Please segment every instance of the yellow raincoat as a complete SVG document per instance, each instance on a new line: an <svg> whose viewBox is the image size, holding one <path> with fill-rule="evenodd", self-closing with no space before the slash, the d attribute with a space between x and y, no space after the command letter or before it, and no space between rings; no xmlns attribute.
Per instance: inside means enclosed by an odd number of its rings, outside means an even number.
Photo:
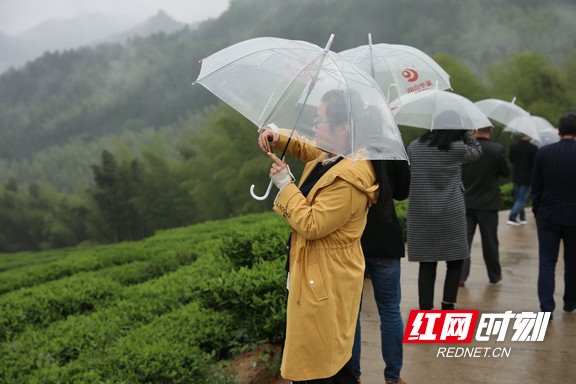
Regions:
<svg viewBox="0 0 576 384"><path fill-rule="evenodd" d="M360 240L365 226L369 206L376 201L378 186L371 162L359 159L353 163L347 159L343 159L322 176L305 198L295 184L287 185L276 198L274 208L293 228L291 242L289 288L287 311L286 339L281 367L281 374L283 378L295 381L301 381L326 378L334 375L350 360L362 290L365 265ZM317 163L326 157L326 153L319 150L312 145L292 140L286 153L307 162L299 184L304 181ZM276 148L284 148L287 139L282 136Z"/></svg>

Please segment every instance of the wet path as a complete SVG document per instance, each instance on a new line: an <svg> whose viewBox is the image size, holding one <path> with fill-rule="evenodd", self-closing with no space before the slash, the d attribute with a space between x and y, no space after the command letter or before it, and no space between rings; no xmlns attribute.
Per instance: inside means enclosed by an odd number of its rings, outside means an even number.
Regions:
<svg viewBox="0 0 576 384"><path fill-rule="evenodd" d="M495 383L503 384L576 383L576 312L566 313L562 312L563 279L563 262L561 253L556 272L556 310L543 342L510 342L513 326L509 326L506 341L497 342L493 336L488 342L474 341L470 344L405 344L402 377L408 384L464 383L468 384ZM477 230L473 245L471 273L465 288L459 288L457 309L478 309L483 313L501 313L510 310L515 313L540 311L537 296L538 243L535 223L531 216L528 225L517 227L506 225L508 211L502 211L500 215L499 236L503 281L496 285L489 284L480 247L480 236ZM362 384L383 384L383 363L380 352L379 319L375 305L370 280L366 279L362 319L363 332ZM402 292L403 296L401 308L405 323L411 309L417 309L417 278L418 264L402 260ZM451 346L507 348L510 357L437 357L439 347ZM439 305L444 277L444 263L439 263L435 292L435 302Z"/></svg>

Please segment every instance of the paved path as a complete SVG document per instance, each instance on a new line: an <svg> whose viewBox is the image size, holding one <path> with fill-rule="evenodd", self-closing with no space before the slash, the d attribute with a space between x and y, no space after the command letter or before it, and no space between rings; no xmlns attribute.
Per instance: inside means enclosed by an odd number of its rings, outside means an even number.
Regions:
<svg viewBox="0 0 576 384"><path fill-rule="evenodd" d="M576 313L566 313L562 312L563 278L563 263L561 256L557 266L556 281L556 309L553 320L549 323L544 342L509 342L513 330L510 325L505 342L497 342L492 338L486 342L473 342L469 344L405 344L402 377L409 384L463 383L468 384L493 383L503 384L576 383ZM518 313L524 311L539 312L536 287L538 263L538 245L535 222L531 220L526 226L514 227L506 224L508 211L501 211L500 217L499 235L503 281L497 285L489 285L480 247L480 237L477 230L473 245L471 274L465 288L460 288L457 309L478 309L483 313L502 313L508 310ZM383 374L384 365L380 354L379 319L375 305L370 280L366 279L362 317L363 341L362 372L362 384L373 384L384 383ZM417 278L418 264L402 260L402 290L403 296L401 308L405 323L411 309L417 309ZM510 357L470 357L448 358L436 357L440 346L452 346L509 347ZM444 278L443 263L439 263L435 296L439 306Z"/></svg>

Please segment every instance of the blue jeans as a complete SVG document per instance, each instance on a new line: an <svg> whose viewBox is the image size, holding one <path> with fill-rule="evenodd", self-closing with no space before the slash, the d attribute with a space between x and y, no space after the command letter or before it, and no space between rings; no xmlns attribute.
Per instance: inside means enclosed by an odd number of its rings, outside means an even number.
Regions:
<svg viewBox="0 0 576 384"><path fill-rule="evenodd" d="M380 318L381 347L383 359L385 363L384 377L386 381L399 381L403 360L403 322L400 310L401 291L400 282L401 269L399 259L366 257L366 269L370 276L374 290L374 294ZM361 374L360 366L361 346L361 329L360 314L357 323L354 344L350 364L355 375L359 378Z"/></svg>
<svg viewBox="0 0 576 384"><path fill-rule="evenodd" d="M516 221L518 215L521 222L526 220L525 205L528 195L530 188L529 186L521 185L514 185L514 194L515 200L510 212L509 219L511 221Z"/></svg>

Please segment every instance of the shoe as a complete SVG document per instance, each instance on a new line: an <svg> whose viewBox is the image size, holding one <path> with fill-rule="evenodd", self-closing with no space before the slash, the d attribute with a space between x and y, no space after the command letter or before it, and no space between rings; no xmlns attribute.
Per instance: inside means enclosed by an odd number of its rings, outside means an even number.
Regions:
<svg viewBox="0 0 576 384"><path fill-rule="evenodd" d="M564 305L563 308L564 311L570 313L574 311L575 309L576 311L576 304L575 304L568 306L569 305Z"/></svg>
<svg viewBox="0 0 576 384"><path fill-rule="evenodd" d="M407 383L400 378L398 381L387 381L384 383L389 384L405 384Z"/></svg>
<svg viewBox="0 0 576 384"><path fill-rule="evenodd" d="M490 283L493 284L498 284L501 280L502 282L502 277L501 275L499 276L494 280L491 280Z"/></svg>
<svg viewBox="0 0 576 384"><path fill-rule="evenodd" d="M464 280L460 280L459 283L459 287L465 287L465 282Z"/></svg>
<svg viewBox="0 0 576 384"><path fill-rule="evenodd" d="M527 221L525 220L521 220L520 223L520 225L526 225L527 223Z"/></svg>
<svg viewBox="0 0 576 384"><path fill-rule="evenodd" d="M509 220L505 223L509 224L507 225L520 226L521 224L515 221Z"/></svg>
<svg viewBox="0 0 576 384"><path fill-rule="evenodd" d="M442 302L441 305L441 309L444 310L455 310L455 303L446 303Z"/></svg>

